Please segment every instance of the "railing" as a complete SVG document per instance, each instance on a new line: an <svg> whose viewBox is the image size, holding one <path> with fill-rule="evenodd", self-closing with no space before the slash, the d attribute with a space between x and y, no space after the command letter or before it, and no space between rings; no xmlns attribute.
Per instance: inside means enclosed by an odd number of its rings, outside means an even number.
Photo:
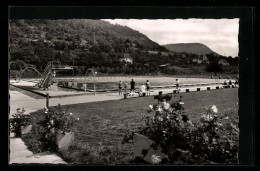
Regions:
<svg viewBox="0 0 260 171"><path fill-rule="evenodd" d="M39 81L38 86L41 87L44 83L45 85L46 80L48 79L50 75L50 71L52 70L59 69L67 68L67 66L70 70L72 67L68 65L61 65L61 62L59 61L50 61L45 68L42 75L42 79Z"/></svg>
<svg viewBox="0 0 260 171"><path fill-rule="evenodd" d="M49 74L52 68L56 66L59 67L61 66L61 62L59 61L52 61L48 62L48 63L43 72L42 77L42 78L39 83L39 87L41 87L45 82L48 77Z"/></svg>

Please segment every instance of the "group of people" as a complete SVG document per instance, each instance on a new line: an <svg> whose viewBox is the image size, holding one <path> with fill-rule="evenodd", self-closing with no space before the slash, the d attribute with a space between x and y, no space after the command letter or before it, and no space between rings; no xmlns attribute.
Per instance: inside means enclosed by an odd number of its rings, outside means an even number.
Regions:
<svg viewBox="0 0 260 171"><path fill-rule="evenodd" d="M223 84L224 85L232 85L232 81L230 80L228 83L227 80L225 80Z"/></svg>
<svg viewBox="0 0 260 171"><path fill-rule="evenodd" d="M230 80L228 83L226 79L223 84L224 85L228 85L237 87L239 80L239 78L237 76L235 79L235 83L233 84L231 80Z"/></svg>
<svg viewBox="0 0 260 171"><path fill-rule="evenodd" d="M138 93L147 93L148 96L150 96L150 93L151 85L148 79L145 84L141 84L140 88L139 86L140 92ZM125 94L126 92L128 87L126 86L129 85L125 82L121 82L123 81L121 79L119 82L119 95L121 95L122 94L123 86L125 90ZM135 92L135 82L132 78L132 81L130 83L130 94L134 94Z"/></svg>

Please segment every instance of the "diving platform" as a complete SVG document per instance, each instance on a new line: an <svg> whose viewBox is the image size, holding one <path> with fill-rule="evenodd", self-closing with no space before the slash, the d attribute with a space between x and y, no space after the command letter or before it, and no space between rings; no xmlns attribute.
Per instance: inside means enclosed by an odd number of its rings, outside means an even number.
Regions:
<svg viewBox="0 0 260 171"><path fill-rule="evenodd" d="M42 76L40 80L36 85L37 86L40 88L47 88L53 84L54 79L56 75L56 72L60 71L64 71L71 70L74 68L68 65L62 65L60 61L49 61L42 74Z"/></svg>

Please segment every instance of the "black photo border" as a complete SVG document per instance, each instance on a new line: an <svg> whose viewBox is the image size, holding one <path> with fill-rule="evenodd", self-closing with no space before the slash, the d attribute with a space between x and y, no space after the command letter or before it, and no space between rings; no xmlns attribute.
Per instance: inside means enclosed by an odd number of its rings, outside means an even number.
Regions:
<svg viewBox="0 0 260 171"><path fill-rule="evenodd" d="M101 19L109 18L140 19L173 19L177 18L186 19L191 18L214 19L229 18L227 19L239 18L239 34L238 38L239 42L239 53L238 55L240 60L239 65L239 121L240 136L239 147L239 165L234 167L253 167L256 165L255 156L255 98L255 40L255 8L251 6L224 6L219 7L211 6L180 6L176 7L170 6L93 6L78 7L72 6L16 6L8 5L8 20L1 20L2 26L8 23L9 19L61 19L78 18ZM5 100L2 104L8 114L8 90L9 82L8 73L8 35L8 28L6 28L3 37L6 38L3 47L5 47L4 51L6 55L3 60L2 64L7 66L1 68L4 77L7 84L1 87L4 91L4 95L1 99ZM8 125L8 115L5 115L6 117L2 126L6 129ZM9 146L8 141L4 144L7 145L5 153L1 155L7 156ZM165 166L164 168L175 167L172 169L183 167L181 166ZM226 166L212 166L219 169ZM187 168L193 167L195 166L184 166ZM3 161L9 162L7 158ZM6 138L8 135L8 131L4 131L7 133Z"/></svg>

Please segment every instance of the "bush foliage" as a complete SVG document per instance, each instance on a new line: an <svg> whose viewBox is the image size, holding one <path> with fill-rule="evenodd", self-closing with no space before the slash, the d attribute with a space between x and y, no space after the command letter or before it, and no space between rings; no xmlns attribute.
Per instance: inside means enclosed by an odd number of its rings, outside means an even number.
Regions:
<svg viewBox="0 0 260 171"><path fill-rule="evenodd" d="M137 132L149 138L155 142L150 146L156 151L159 144L163 148L163 152L168 155L169 159L160 159L160 163L185 164L195 164L199 162L208 163L214 162L215 163L237 163L238 161L237 157L238 153L238 137L239 129L234 125L238 124L229 120L228 114L220 115L218 113L217 107L213 105L210 109L206 109L206 114L203 114L199 122L195 123L192 123L184 112L184 101L183 103L181 98L170 105L169 103L163 102L163 105L149 105L148 114L144 118L145 126L139 129ZM188 157L180 163L177 162L178 158L181 153L180 151L186 151ZM128 142L133 138L134 132L128 132L123 139L123 143ZM143 156L147 155L147 150L143 150Z"/></svg>
<svg viewBox="0 0 260 171"><path fill-rule="evenodd" d="M16 137L20 137L21 135L21 127L23 126L27 126L31 123L30 120L30 116L29 114L25 114L24 115L25 111L26 110L18 108L16 113L12 115L12 118L10 118L10 131L14 133Z"/></svg>
<svg viewBox="0 0 260 171"><path fill-rule="evenodd" d="M33 149L33 151L56 151L58 150L56 141L57 135L58 134L65 134L65 133L73 131L76 119L74 118L72 113L68 114L67 115L67 110L62 109L61 105L59 105L54 107L47 109L49 108L45 108L44 112L42 113L44 117L35 124L32 130L32 134L28 135L24 138L30 138L30 136L36 136L37 140L37 141L31 142L35 144L30 144L30 145Z"/></svg>

